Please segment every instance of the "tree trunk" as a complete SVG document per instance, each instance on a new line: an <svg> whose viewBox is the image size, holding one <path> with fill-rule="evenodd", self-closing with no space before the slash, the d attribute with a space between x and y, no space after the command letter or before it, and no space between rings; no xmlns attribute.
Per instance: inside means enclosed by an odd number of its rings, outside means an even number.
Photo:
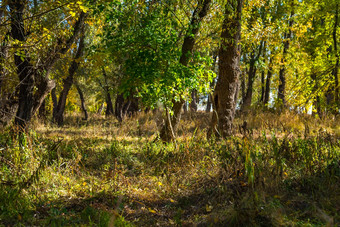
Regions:
<svg viewBox="0 0 340 227"><path fill-rule="evenodd" d="M64 79L64 84L63 89L59 97L59 100L55 111L53 111L54 115L53 116L54 121L60 126L62 126L64 118L63 119L66 104L67 96L73 84L74 78L74 76L78 69L79 65L79 58L81 58L83 54L84 44L84 40L85 38L84 31L79 41L79 45L77 51L77 52L70 66L68 71L68 75L66 79Z"/></svg>
<svg viewBox="0 0 340 227"><path fill-rule="evenodd" d="M187 66L189 62L190 58L190 54L192 53L194 47L196 36L199 30L200 24L203 19L207 14L210 6L211 0L205 0L202 2L200 1L196 9L194 10L189 27L182 46L182 53L179 61L183 66ZM181 118L181 111L185 102L182 98L178 101L173 100L173 115L170 117L166 117L165 125L162 128L160 132L160 138L164 141L170 142L170 141L175 139L174 136L176 133L179 122Z"/></svg>
<svg viewBox="0 0 340 227"><path fill-rule="evenodd" d="M116 99L115 106L115 115L118 120L121 121L127 116L131 117L133 115L139 111L139 102L138 98L137 98L132 95L129 96L127 100L124 98L123 94L118 94Z"/></svg>
<svg viewBox="0 0 340 227"><path fill-rule="evenodd" d="M106 107L105 116L107 117L114 114L113 104L112 101L110 93L109 85L107 79L107 75L105 70L103 66L102 71L104 78L104 83L105 83L103 87L104 88L105 96Z"/></svg>
<svg viewBox="0 0 340 227"><path fill-rule="evenodd" d="M261 92L259 102L262 104L264 102L265 90L265 69L262 69L261 76ZM263 59L266 59L266 42L264 42L263 53L262 52L263 56Z"/></svg>
<svg viewBox="0 0 340 227"><path fill-rule="evenodd" d="M279 77L280 83L278 89L278 101L285 107L287 106L285 94L286 88L286 65L286 60L292 34L291 27L292 29L294 12L293 9L290 16L289 22L288 33L287 31L284 35L284 39L283 43L284 47L283 52L283 56L281 59L281 67L279 73Z"/></svg>
<svg viewBox="0 0 340 227"><path fill-rule="evenodd" d="M46 101L44 100L41 105L39 109L39 114L38 114L40 119L41 119L45 120L46 118Z"/></svg>
<svg viewBox="0 0 340 227"><path fill-rule="evenodd" d="M264 99L265 91L265 72L264 69L261 73L261 92L259 102L262 103L263 103Z"/></svg>
<svg viewBox="0 0 340 227"><path fill-rule="evenodd" d="M197 90L195 90L197 89L193 90L191 94L192 100L190 104L190 111L193 112L197 112L197 102L198 104Z"/></svg>
<svg viewBox="0 0 340 227"><path fill-rule="evenodd" d="M102 112L104 107L104 103L102 103L99 107L97 111L97 114L101 115Z"/></svg>
<svg viewBox="0 0 340 227"><path fill-rule="evenodd" d="M84 96L79 84L76 81L75 85L78 92L81 103L81 108L84 114L84 116L83 120L87 121L88 119L88 115L86 107L85 102Z"/></svg>
<svg viewBox="0 0 340 227"><path fill-rule="evenodd" d="M33 96L34 86L35 80L33 67L31 64L26 50L24 50L22 54L15 53L14 60L17 70L16 69L19 79L20 83L19 88L19 105L16 116L15 120L15 124L21 129L26 130L27 124L30 120L32 116L33 107L34 103ZM24 26L23 13L24 15L25 4L23 1L17 0L13 0L8 2L11 13L11 36L14 40L18 40L23 43L26 39L26 32Z"/></svg>
<svg viewBox="0 0 340 227"><path fill-rule="evenodd" d="M251 105L253 92L253 85L255 78L256 72L255 61L256 63L255 56L255 51L254 51L251 56L250 65L248 73L248 79L247 90L245 95L243 98L241 109L241 112L247 112L249 109Z"/></svg>
<svg viewBox="0 0 340 227"><path fill-rule="evenodd" d="M241 33L241 15L243 0L231 0L226 4L225 17L222 27L222 31L221 36L222 40L219 53L219 77L216 86L214 96L214 113L212 119L211 126L208 132L208 138L213 134L219 137L226 137L232 135L233 121L235 115L236 103L236 96L239 86L240 64L240 55L241 49L239 44Z"/></svg>
<svg viewBox="0 0 340 227"><path fill-rule="evenodd" d="M206 113L210 113L211 112L212 102L212 98L210 93L209 93L207 98Z"/></svg>
<svg viewBox="0 0 340 227"><path fill-rule="evenodd" d="M8 59L8 51L7 42L8 40L7 35L6 35L3 40L0 47L0 99L2 96L2 86L5 75L7 71L5 66L6 64L6 59ZM1 9L0 12L2 12Z"/></svg>
<svg viewBox="0 0 340 227"><path fill-rule="evenodd" d="M211 110L212 106L212 96L211 91L208 95L207 105L206 107L206 111L208 114ZM212 69L215 73L215 68L217 60L217 54L214 53L213 58L213 65ZM210 84L210 88L212 92L213 91L215 87L215 80L214 78Z"/></svg>
<svg viewBox="0 0 340 227"><path fill-rule="evenodd" d="M260 55L261 57L262 50L264 43L262 40L261 43L259 46L258 54L256 56L255 49L253 52L251 56L250 65L248 75L248 84L247 91L242 103L241 112L246 113L250 109L252 101L253 91L253 85L256 77L256 73L257 69L255 65L255 64L259 59Z"/></svg>
<svg viewBox="0 0 340 227"><path fill-rule="evenodd" d="M267 73L266 84L264 100L264 105L267 106L268 106L269 101L270 97L270 88L272 73L272 58L270 58L268 71Z"/></svg>
<svg viewBox="0 0 340 227"><path fill-rule="evenodd" d="M320 118L322 117L321 107L321 103L320 96L319 94L316 95L313 105L315 109L316 107L316 111ZM316 92L317 93L318 93L319 85L318 78L317 80L317 76L314 72L313 74L312 72L311 79L314 83L314 86L312 92L311 96L312 95ZM314 71L313 68L312 71Z"/></svg>
<svg viewBox="0 0 340 227"><path fill-rule="evenodd" d="M106 107L105 116L107 117L114 114L113 105L110 93L108 89L106 89Z"/></svg>

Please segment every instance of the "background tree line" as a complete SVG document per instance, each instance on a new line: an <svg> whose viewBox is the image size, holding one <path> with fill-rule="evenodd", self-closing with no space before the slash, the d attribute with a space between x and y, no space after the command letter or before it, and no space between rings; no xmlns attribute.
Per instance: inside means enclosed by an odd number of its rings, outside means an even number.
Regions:
<svg viewBox="0 0 340 227"><path fill-rule="evenodd" d="M164 140L169 141L175 138L182 110L197 111L197 105L205 99L207 112L214 108L209 135L213 133L217 136L229 136L232 132L232 123L236 110L245 115L254 108L272 109L276 111L286 109L302 112L312 111L319 116L339 113L339 3L335 0L328 1L306 0L199 0L195 1L151 0L118 1L90 0L76 1L2 0L0 10L0 110L3 123L14 119L14 124L23 130L27 129L32 118L37 114L62 126L65 111L83 110L85 121L88 117L87 111L101 113L105 106L105 116L114 115L120 121L134 113L162 106L164 110L164 124L159 136Z"/></svg>

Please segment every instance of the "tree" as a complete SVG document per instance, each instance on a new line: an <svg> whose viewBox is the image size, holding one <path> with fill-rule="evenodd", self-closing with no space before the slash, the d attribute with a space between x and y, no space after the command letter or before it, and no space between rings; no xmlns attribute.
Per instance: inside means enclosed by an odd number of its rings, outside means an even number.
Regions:
<svg viewBox="0 0 340 227"><path fill-rule="evenodd" d="M63 124L64 114L67 97L68 94L74 82L74 76L76 73L78 69L80 62L82 56L84 51L85 46L84 42L85 38L85 34L83 28L82 30L82 34L79 40L77 51L74 57L68 70L68 74L67 78L64 79L63 84L63 89L60 95L59 96L59 100L57 104L56 109L53 110L53 118L55 122L56 123L60 126L64 125Z"/></svg>
<svg viewBox="0 0 340 227"><path fill-rule="evenodd" d="M278 101L284 106L288 105L287 104L286 99L286 65L285 67L287 55L290 44L290 42L292 38L292 30L291 30L293 25L294 7L294 0L292 0L291 3L291 7L292 7L288 23L288 31L285 32L283 36L283 55L281 59L281 67L279 72L279 76L280 82L278 89Z"/></svg>
<svg viewBox="0 0 340 227"><path fill-rule="evenodd" d="M241 17L243 0L230 0L225 7L225 18L222 27L221 39L221 44L219 52L219 75L216 86L213 99L214 105L214 111L210 128L208 132L208 138L214 133L217 136L226 137L232 135L233 123L233 119L234 119L239 85L240 65L240 60L241 50L239 45L241 34Z"/></svg>
<svg viewBox="0 0 340 227"><path fill-rule="evenodd" d="M81 103L81 108L84 114L84 116L83 120L87 121L88 119L88 113L86 108L84 95L82 90L78 82L76 80L75 85L78 92Z"/></svg>
<svg viewBox="0 0 340 227"><path fill-rule="evenodd" d="M77 20L71 28L72 32L70 36L59 37L52 45L46 46L48 54L42 56L37 60L29 47L29 43L27 43L32 33L26 29L30 26L27 26L24 16L25 14L25 8L29 6L29 1L13 0L9 0L8 4L10 11L10 25L11 29L10 36L16 44L15 46L18 48L14 56L14 62L17 74L20 82L19 87L18 108L14 123L22 129L26 129L28 124L44 100L47 95L55 86L55 82L49 78L50 72L54 65L70 48L76 39L84 23L87 13L81 12Z"/></svg>
<svg viewBox="0 0 340 227"><path fill-rule="evenodd" d="M211 0L205 0L203 1L199 1L198 5L194 11L192 15L191 21L184 40L182 47L182 51L179 63L185 67L189 64L190 56L193 50L197 33L198 33L201 22L208 12ZM179 101L173 100L173 107L172 109L173 113L170 117L167 109L166 118L165 124L160 132L160 138L165 141L170 141L175 139L175 135L181 116L181 112L185 101L182 97Z"/></svg>

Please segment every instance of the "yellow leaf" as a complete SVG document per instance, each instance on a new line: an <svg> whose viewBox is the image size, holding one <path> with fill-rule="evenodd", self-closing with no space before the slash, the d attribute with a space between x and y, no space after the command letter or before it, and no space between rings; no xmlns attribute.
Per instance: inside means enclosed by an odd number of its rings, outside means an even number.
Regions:
<svg viewBox="0 0 340 227"><path fill-rule="evenodd" d="M87 7L80 5L79 8L85 13L87 13L88 9Z"/></svg>
<svg viewBox="0 0 340 227"><path fill-rule="evenodd" d="M149 212L154 213L158 213L156 211L150 208L148 208Z"/></svg>
<svg viewBox="0 0 340 227"><path fill-rule="evenodd" d="M206 206L206 210L207 212L211 212L213 208L213 206L207 204Z"/></svg>

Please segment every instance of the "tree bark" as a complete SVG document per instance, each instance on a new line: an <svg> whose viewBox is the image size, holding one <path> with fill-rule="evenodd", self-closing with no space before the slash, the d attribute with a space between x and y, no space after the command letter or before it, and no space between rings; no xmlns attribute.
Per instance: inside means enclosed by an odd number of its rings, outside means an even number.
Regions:
<svg viewBox="0 0 340 227"><path fill-rule="evenodd" d="M316 108L316 111L320 118L322 117L321 104L320 95L317 94L316 96L313 104L314 108ZM319 86L319 82L316 74L312 72L311 79L314 83L314 88L313 86L312 94L313 96L313 93L318 92ZM314 71L313 68L312 71Z"/></svg>
<svg viewBox="0 0 340 227"><path fill-rule="evenodd" d="M267 73L266 84L264 100L264 105L267 106L268 106L269 101L270 97L270 88L272 73L272 58L270 58L268 71Z"/></svg>
<svg viewBox="0 0 340 227"><path fill-rule="evenodd" d="M208 95L207 105L206 107L206 111L208 114L211 110L212 106L212 96L211 92ZM217 60L217 54L214 54L213 57L213 66L212 68L215 73L215 68ZM212 92L214 90L215 86L215 79L213 79L213 80L210 84L210 88Z"/></svg>
<svg viewBox="0 0 340 227"><path fill-rule="evenodd" d="M108 90L106 92L106 105L105 116L108 117L109 117L109 116L114 114L113 105L112 101L111 96Z"/></svg>
<svg viewBox="0 0 340 227"><path fill-rule="evenodd" d="M259 59L260 55L261 57L262 50L264 43L262 40L261 43L259 46L258 54L256 56L255 49L251 55L250 65L248 75L248 82L247 91L242 103L241 110L241 112L245 113L246 112L250 109L252 101L253 93L253 85L256 77L256 73L257 69L255 65L255 64Z"/></svg>
<svg viewBox="0 0 340 227"><path fill-rule="evenodd" d="M39 109L39 113L38 114L40 119L41 119L45 120L46 118L46 101L44 100L41 105Z"/></svg>
<svg viewBox="0 0 340 227"><path fill-rule="evenodd" d="M110 93L110 91L107 79L108 79L107 76L106 72L104 68L102 68L102 72L104 77L104 84L105 82L103 89L104 87L105 95L105 99L106 105L105 116L108 117L111 115L115 114L114 113L113 105Z"/></svg>
<svg viewBox="0 0 340 227"><path fill-rule="evenodd" d="M214 111L211 123L211 126L208 132L208 137L214 134L218 137L226 137L232 135L233 121L235 115L236 103L236 97L239 87L240 65L240 55L241 49L239 44L241 33L241 16L243 0L231 0L226 4L225 17L222 27L222 31L221 36L222 40L219 52L219 77L216 86L214 96Z"/></svg>
<svg viewBox="0 0 340 227"><path fill-rule="evenodd" d="M280 83L278 89L278 101L285 107L287 106L285 94L286 90L286 61L288 50L290 45L290 41L292 37L292 33L291 29L293 25L293 22L294 10L292 9L289 21L288 30L289 31L284 34L284 39L283 43L284 47L283 51L283 55L281 59L281 67L279 73L279 77Z"/></svg>
<svg viewBox="0 0 340 227"><path fill-rule="evenodd" d="M265 90L265 69L262 69L261 76L261 92L259 102L260 103L262 104L264 102ZM262 55L265 62L266 56L266 42L264 42L263 47Z"/></svg>
<svg viewBox="0 0 340 227"><path fill-rule="evenodd" d="M87 121L88 119L88 115L85 103L85 100L84 95L79 84L76 81L75 85L78 92L81 103L81 108L84 114L84 116L83 120Z"/></svg>
<svg viewBox="0 0 340 227"><path fill-rule="evenodd" d="M76 54L69 68L67 78L62 82L64 82L63 89L59 97L59 100L55 111L53 111L54 115L53 116L54 122L61 126L63 125L64 115L67 97L70 90L73 84L74 80L74 76L78 69L79 65L79 59L82 57L84 48L84 42L85 36L84 31L81 37L80 36L79 45Z"/></svg>
<svg viewBox="0 0 340 227"><path fill-rule="evenodd" d="M198 102L197 91L196 89L192 91L191 95L192 99L190 103L190 111L193 112L197 112L197 104Z"/></svg>
<svg viewBox="0 0 340 227"><path fill-rule="evenodd" d="M253 92L253 85L255 78L256 72L255 61L256 63L255 56L255 50L251 55L250 65L248 73L248 81L246 93L244 97L243 98L241 109L241 112L245 112L248 111L251 105Z"/></svg>
<svg viewBox="0 0 340 227"><path fill-rule="evenodd" d="M7 71L5 66L6 64L6 59L8 59L8 50L7 43L8 39L6 34L5 36L2 42L1 41L0 52L0 99L2 96L2 86L3 82L6 72ZM1 9L0 12L2 12Z"/></svg>
<svg viewBox="0 0 340 227"><path fill-rule="evenodd" d="M19 78L20 83L19 88L19 98L18 102L19 106L17 112L15 120L15 124L21 129L26 129L26 125L31 118L34 104L33 95L35 79L33 66L31 64L26 49L23 54L19 56L16 52L14 56L14 61L16 66L16 70ZM23 17L25 6L25 2L18 0L12 0L8 2L11 14L11 37L16 40L23 42L26 40L26 32L24 26Z"/></svg>
<svg viewBox="0 0 340 227"><path fill-rule="evenodd" d="M118 120L121 121L127 116L131 117L131 116L139 111L139 102L138 98L134 97L135 96L131 93L130 97L127 99L124 98L123 94L118 94L116 99L115 106L115 115Z"/></svg>
<svg viewBox="0 0 340 227"><path fill-rule="evenodd" d="M263 103L264 99L265 91L265 72L266 71L262 70L261 75L261 92L259 102L262 103Z"/></svg>
<svg viewBox="0 0 340 227"><path fill-rule="evenodd" d="M104 103L102 101L102 103L99 107L97 111L97 114L101 115L102 112L104 107Z"/></svg>
<svg viewBox="0 0 340 227"><path fill-rule="evenodd" d="M197 7L194 11L192 16L191 21L182 46L182 53L179 61L183 66L187 66L189 62L190 58L190 54L192 53L194 46L196 37L200 28L200 24L203 19L207 14L210 6L211 0L203 0L205 1L200 1ZM181 118L181 113L185 100L181 99L178 101L173 100L173 115L170 117L166 117L165 125L162 128L160 132L160 138L164 141L169 142L175 139L173 135L176 135L178 125Z"/></svg>

